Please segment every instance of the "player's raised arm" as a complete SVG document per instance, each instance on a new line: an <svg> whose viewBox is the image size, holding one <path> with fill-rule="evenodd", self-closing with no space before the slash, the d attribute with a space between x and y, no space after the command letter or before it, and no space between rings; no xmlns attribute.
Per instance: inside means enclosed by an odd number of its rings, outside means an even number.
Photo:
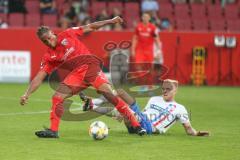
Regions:
<svg viewBox="0 0 240 160"><path fill-rule="evenodd" d="M23 96L20 97L20 103L21 105L25 105L27 102L29 96L35 91L36 91L41 84L44 79L47 75L47 73L46 72L41 70L41 71L38 72L38 73L31 82Z"/></svg>
<svg viewBox="0 0 240 160"><path fill-rule="evenodd" d="M106 25L108 25L118 23L123 23L123 19L118 16L117 16L113 18L108 20L100 21L88 24L89 25L81 26L82 30L83 28L83 33L86 33L94 31Z"/></svg>
<svg viewBox="0 0 240 160"><path fill-rule="evenodd" d="M190 122L186 122L188 123L183 123L183 126L187 134L193 136L209 136L210 135L208 131L197 131L192 127Z"/></svg>

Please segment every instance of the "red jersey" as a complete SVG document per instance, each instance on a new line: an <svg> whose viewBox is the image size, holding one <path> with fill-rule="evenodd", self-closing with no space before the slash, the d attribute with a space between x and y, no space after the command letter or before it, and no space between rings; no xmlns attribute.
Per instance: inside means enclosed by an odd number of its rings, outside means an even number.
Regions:
<svg viewBox="0 0 240 160"><path fill-rule="evenodd" d="M141 49L146 50L153 50L154 38L156 36L157 32L155 25L154 25L150 23L149 23L146 25L142 24L144 23L139 23L136 28L135 31L136 36L137 34L138 40L136 47L137 50Z"/></svg>
<svg viewBox="0 0 240 160"><path fill-rule="evenodd" d="M70 28L60 33L57 36L57 44L55 48L54 49L50 48L48 48L47 53L44 55L43 60L41 64L41 69L48 73L49 74L57 67L67 61L81 55L89 55L90 53L88 49L77 37L83 35L83 30L80 28ZM89 62L93 59L96 61L96 58L93 54L92 56L85 56L84 61L79 62L83 64Z"/></svg>

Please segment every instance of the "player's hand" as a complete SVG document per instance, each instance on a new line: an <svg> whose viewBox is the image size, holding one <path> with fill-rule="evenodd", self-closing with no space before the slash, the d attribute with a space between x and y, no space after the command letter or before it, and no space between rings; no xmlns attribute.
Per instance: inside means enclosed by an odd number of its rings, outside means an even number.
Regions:
<svg viewBox="0 0 240 160"><path fill-rule="evenodd" d="M28 97L27 95L24 95L20 97L20 103L21 105L25 105L27 103Z"/></svg>
<svg viewBox="0 0 240 160"><path fill-rule="evenodd" d="M116 23L120 23L120 24L124 22L122 18L118 16L115 17L111 19L113 21L111 22L115 24Z"/></svg>
<svg viewBox="0 0 240 160"><path fill-rule="evenodd" d="M198 131L197 134L197 136L209 136L210 135L209 131Z"/></svg>

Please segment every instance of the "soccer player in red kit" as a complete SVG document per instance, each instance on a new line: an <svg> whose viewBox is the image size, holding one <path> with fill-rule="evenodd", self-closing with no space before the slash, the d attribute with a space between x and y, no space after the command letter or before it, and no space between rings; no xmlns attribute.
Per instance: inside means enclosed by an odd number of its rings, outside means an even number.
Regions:
<svg viewBox="0 0 240 160"><path fill-rule="evenodd" d="M77 38L85 33L94 31L106 25L109 25L117 23L121 23L124 21L119 17L115 17L115 18L107 20L97 22L93 23L83 26L70 28L58 34L54 34L52 30L48 29L50 27L42 26L38 28L37 35L39 38L48 48L47 52L44 56L40 71L37 74L31 82L28 88L25 93L20 99L20 104L25 105L29 97L39 87L46 76L51 73L54 69L59 68L67 69L68 73L60 83L56 91L52 97L52 106L50 116L50 120L51 124L49 129L47 129L35 132L36 136L43 138L58 138L58 132L59 128L60 120L63 114L64 110L63 104L64 100L78 93L89 86L93 86L99 93L103 94L108 101L112 103L121 114L129 119L139 135L143 135L146 131L142 128L141 128L139 123L125 102L119 97L115 93L110 84L108 80L104 74L101 69L101 61L95 56L90 53L88 48Z"/></svg>
<svg viewBox="0 0 240 160"><path fill-rule="evenodd" d="M154 61L154 40L159 48L161 46L159 36L157 30L157 29L154 24L150 23L150 19L151 19L150 15L147 13L143 13L142 18L142 22L140 22L137 26L135 30L135 33L133 37L132 44L132 52L131 50L132 55L135 59L135 62L138 63L147 63L145 62L153 63ZM159 58L158 54L155 58Z"/></svg>

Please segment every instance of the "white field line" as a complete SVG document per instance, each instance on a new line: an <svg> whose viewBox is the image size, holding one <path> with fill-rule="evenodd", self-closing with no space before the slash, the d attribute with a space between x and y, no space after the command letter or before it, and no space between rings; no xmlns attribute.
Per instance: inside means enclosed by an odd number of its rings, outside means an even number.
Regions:
<svg viewBox="0 0 240 160"><path fill-rule="evenodd" d="M44 111L28 112L18 112L4 113L0 113L0 116L8 116L23 115L27 115L42 114L50 113L50 111L46 110L42 110ZM30 101L37 102L48 102L48 103L52 101L43 99L36 98L33 98L29 99ZM8 100L19 101L19 99L11 97L6 97L0 96L0 100ZM82 110L82 107L77 107L79 108L70 109L70 111L78 111ZM81 106L81 103L79 103L73 102L72 104L77 106Z"/></svg>

